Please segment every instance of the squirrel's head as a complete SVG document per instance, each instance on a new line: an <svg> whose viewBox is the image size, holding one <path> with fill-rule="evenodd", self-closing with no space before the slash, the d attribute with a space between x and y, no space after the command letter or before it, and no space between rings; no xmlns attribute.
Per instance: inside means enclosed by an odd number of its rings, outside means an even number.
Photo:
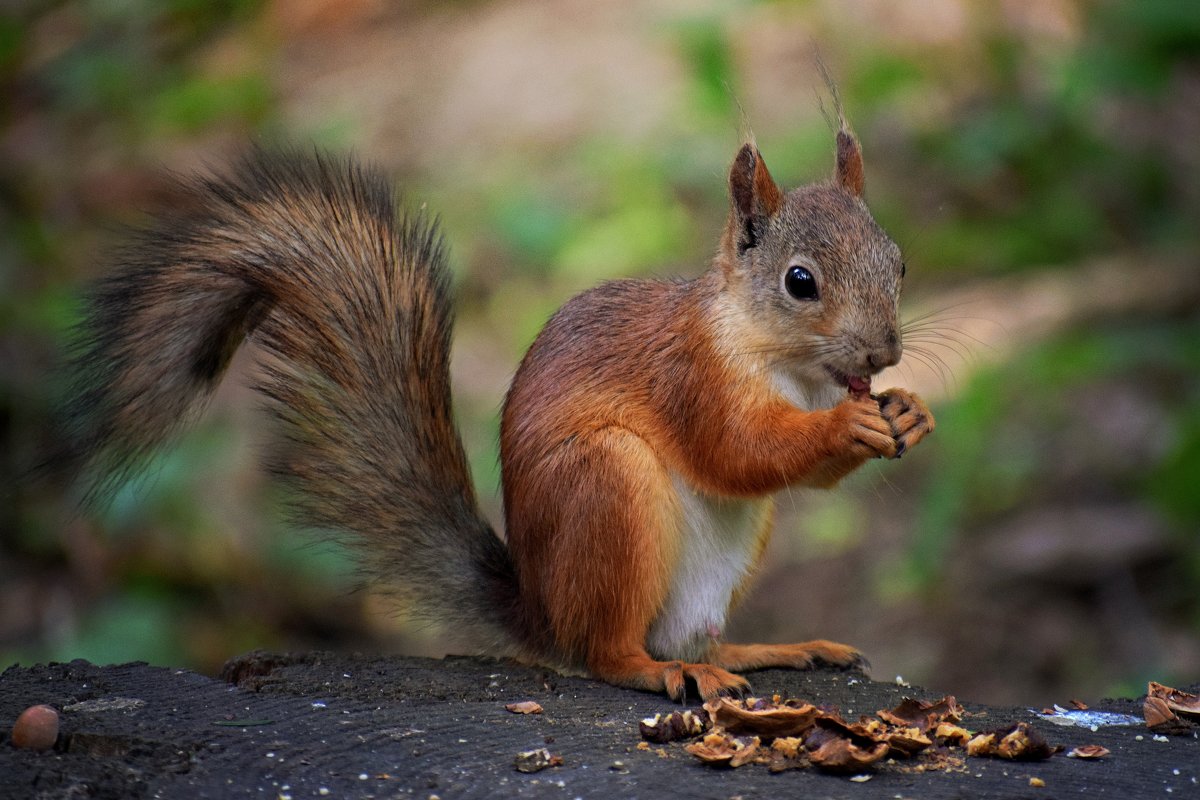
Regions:
<svg viewBox="0 0 1200 800"><path fill-rule="evenodd" d="M861 151L855 138L844 128L837 133L837 158L834 179L785 192L778 187L753 143L742 146L730 170L731 211L717 260L729 286L753 325L760 351L817 381L830 380L858 391L869 384L870 376L898 362L902 352L898 308L904 265L899 248L874 221L863 199L864 177Z"/></svg>

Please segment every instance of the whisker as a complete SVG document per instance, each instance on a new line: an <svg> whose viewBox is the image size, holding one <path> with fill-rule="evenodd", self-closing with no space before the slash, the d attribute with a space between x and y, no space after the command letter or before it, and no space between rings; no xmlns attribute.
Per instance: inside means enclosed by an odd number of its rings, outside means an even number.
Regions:
<svg viewBox="0 0 1200 800"><path fill-rule="evenodd" d="M907 319L902 322L902 326L919 325L935 322L950 321L959 321L963 320L967 321L994 324L998 325L1001 324L991 318L978 316L964 315L941 316L935 315L923 315L919 317Z"/></svg>
<svg viewBox="0 0 1200 800"><path fill-rule="evenodd" d="M915 352L939 365L947 374L953 374L953 369L942 356L934 351L920 347L916 347Z"/></svg>
<svg viewBox="0 0 1200 800"><path fill-rule="evenodd" d="M911 382L915 377L915 375L910 364L903 361L903 360L893 367L904 377Z"/></svg>
<svg viewBox="0 0 1200 800"><path fill-rule="evenodd" d="M941 358L920 348L912 348L905 353L924 365L937 376L944 390L957 389L957 382L951 378L953 373Z"/></svg>
<svg viewBox="0 0 1200 800"><path fill-rule="evenodd" d="M934 325L926 323L921 325L900 328L903 337L926 333L941 335L951 338L955 336L969 339L984 348L993 349L992 345L980 338L958 327L950 325Z"/></svg>
<svg viewBox="0 0 1200 800"><path fill-rule="evenodd" d="M959 323L970 321L992 321L981 317L948 313L954 309L976 301L964 301L934 310L905 321L901 326L901 333L908 351L918 360L937 371L944 389L957 384L953 378L954 372L940 352L953 353L966 364L977 363L976 347L994 351L994 346L964 329Z"/></svg>
<svg viewBox="0 0 1200 800"><path fill-rule="evenodd" d="M968 320L995 323L996 321L991 318L957 313L953 314L949 313L973 305L979 305L982 301L978 299L967 299L955 303L951 303L931 309L920 314L906 318L903 324L915 324L933 320Z"/></svg>
<svg viewBox="0 0 1200 800"><path fill-rule="evenodd" d="M968 347L962 343L946 337L932 337L913 336L905 339L906 347L926 345L940 347L952 352L959 356L965 362L970 362L974 359L974 355ZM913 346L913 341L920 344Z"/></svg>
<svg viewBox="0 0 1200 800"><path fill-rule="evenodd" d="M959 308L966 306L978 304L981 301L977 299L967 299L936 308L930 310L909 320L909 322L918 322L933 318ZM968 317L956 317L959 318L970 318ZM982 318L972 318L975 319L984 319Z"/></svg>
<svg viewBox="0 0 1200 800"><path fill-rule="evenodd" d="M930 360L924 352L915 348L907 350L905 355L923 364L932 371L941 372L939 366L934 362Z"/></svg>
<svg viewBox="0 0 1200 800"><path fill-rule="evenodd" d="M893 496L898 496L904 494L898 485L897 485L888 478L886 472L877 464L880 468L877 470L879 477L884 485L890 490ZM877 499L884 499L882 493L878 484L874 484L873 486Z"/></svg>

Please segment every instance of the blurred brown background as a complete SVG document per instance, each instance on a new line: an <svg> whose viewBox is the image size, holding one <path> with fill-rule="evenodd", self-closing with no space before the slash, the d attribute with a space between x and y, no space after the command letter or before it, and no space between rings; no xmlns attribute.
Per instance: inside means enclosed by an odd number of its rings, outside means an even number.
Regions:
<svg viewBox="0 0 1200 800"><path fill-rule="evenodd" d="M454 358L457 412L489 516L500 521L495 416L519 356L549 314L569 296L606 278L697 273L707 264L726 210L724 170L749 127L777 179L789 186L827 176L834 159L810 52L818 45L839 83L847 112L865 147L870 205L907 254L906 317L932 315L901 365L876 382L914 387L935 405L938 433L902 461L870 465L834 493L789 493L760 585L736 616L734 639L792 640L817 636L852 642L870 654L878 678L902 677L975 700L1035 704L1139 691L1147 678L1187 684L1200 678L1200 287L1196 228L1200 203L1200 5L1160 0L1137 2L673 2L505 0L445 3L368 0L84 0L9 5L0 21L0 417L0 664L81 657L104 663L140 659L210 671L247 648L333 648L437 654L464 647L406 626L392 608L357 587L345 555L288 530L253 455L261 422L245 384L253 350L242 354L208 414L105 509L80 516L73 486L18 481L51 436L49 410L62 387L50 368L64 349L81 285L104 270L106 249L173 192L165 174L221 165L252 140L309 143L357 154L394 174L409 203L439 212L451 247L460 307Z"/></svg>

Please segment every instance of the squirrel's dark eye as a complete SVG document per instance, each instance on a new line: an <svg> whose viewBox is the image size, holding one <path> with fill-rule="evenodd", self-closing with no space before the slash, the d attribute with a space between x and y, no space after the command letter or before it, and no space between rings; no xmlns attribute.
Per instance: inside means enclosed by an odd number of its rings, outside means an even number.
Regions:
<svg viewBox="0 0 1200 800"><path fill-rule="evenodd" d="M818 296L816 281L810 271L800 266L791 266L784 276L784 285L788 293L793 297L800 300L815 300Z"/></svg>

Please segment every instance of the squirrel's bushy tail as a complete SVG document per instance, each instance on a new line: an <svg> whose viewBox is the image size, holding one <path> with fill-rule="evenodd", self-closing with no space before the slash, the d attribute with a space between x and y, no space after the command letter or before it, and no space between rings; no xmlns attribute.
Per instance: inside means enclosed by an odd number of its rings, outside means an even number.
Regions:
<svg viewBox="0 0 1200 800"><path fill-rule="evenodd" d="M362 551L364 564L412 613L487 637L489 650L512 651L517 609L516 579L508 549L478 512L465 457L452 417L448 369L451 317L443 250L435 225L420 215L400 217L386 179L354 164L318 155L253 153L230 178L209 178L189 186L183 209L161 218L122 254L116 272L99 283L89 300L74 361L77 382L67 424L68 462L90 474L93 497L111 487L184 423L213 392L239 343L252 334L264 356L258 388L279 425L273 436L268 465L291 489L289 500L300 524L338 533Z"/></svg>

